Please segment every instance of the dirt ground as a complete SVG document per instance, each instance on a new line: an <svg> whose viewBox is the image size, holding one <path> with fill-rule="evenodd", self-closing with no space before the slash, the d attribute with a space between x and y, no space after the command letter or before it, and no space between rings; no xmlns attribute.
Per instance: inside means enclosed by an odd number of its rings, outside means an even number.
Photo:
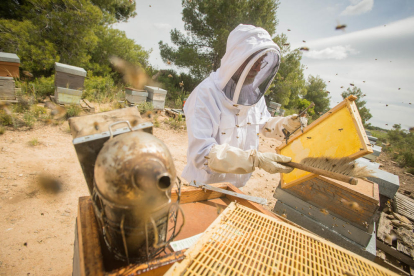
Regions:
<svg viewBox="0 0 414 276"><path fill-rule="evenodd" d="M0 275L72 275L72 265L75 222L79 197L88 195L88 190L73 145L67 122L60 125L46 125L39 123L31 130L7 130L0 138ZM176 169L180 175L186 163L187 135L185 130L174 131L166 124L161 123L159 128L154 128L154 135L164 141L170 150L175 162ZM275 205L275 200L272 195L279 182L279 175L271 175L262 170L256 170L243 191L247 194L267 198L268 204L267 209ZM57 180L60 190L52 192L37 184L38 176L48 175ZM260 151L273 151L277 143L273 139L261 138ZM37 145L32 145L37 138ZM166 117L160 117L161 122Z"/></svg>

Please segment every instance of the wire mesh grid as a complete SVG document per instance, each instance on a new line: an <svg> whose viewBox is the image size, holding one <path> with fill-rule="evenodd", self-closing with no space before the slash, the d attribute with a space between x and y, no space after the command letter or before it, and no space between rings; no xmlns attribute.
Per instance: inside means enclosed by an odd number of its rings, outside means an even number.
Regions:
<svg viewBox="0 0 414 276"><path fill-rule="evenodd" d="M185 261L170 270L172 275L302 275L396 275L390 271L359 256L349 252L335 245L320 239L306 232L240 205L229 206L212 225L211 231L207 231L200 240L200 244L190 248Z"/></svg>

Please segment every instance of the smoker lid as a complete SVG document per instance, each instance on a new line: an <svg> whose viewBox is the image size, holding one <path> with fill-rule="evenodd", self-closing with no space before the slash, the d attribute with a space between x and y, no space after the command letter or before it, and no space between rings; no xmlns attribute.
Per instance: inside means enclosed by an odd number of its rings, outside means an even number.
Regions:
<svg viewBox="0 0 414 276"><path fill-rule="evenodd" d="M19 63L20 63L20 59L19 58L16 54L12 53L10 53L0 52L0 61L6 62Z"/></svg>
<svg viewBox="0 0 414 276"><path fill-rule="evenodd" d="M86 73L85 69L78 67L60 63L56 62L55 63L55 69L57 72L61 72L74 75L86 77Z"/></svg>

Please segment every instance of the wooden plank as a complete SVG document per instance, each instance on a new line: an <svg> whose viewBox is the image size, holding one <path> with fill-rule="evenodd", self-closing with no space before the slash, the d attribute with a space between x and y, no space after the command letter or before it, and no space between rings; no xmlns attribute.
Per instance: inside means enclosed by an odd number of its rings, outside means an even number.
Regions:
<svg viewBox="0 0 414 276"><path fill-rule="evenodd" d="M103 257L99 241L98 225L96 220L94 214L91 198L89 196L85 197L79 197L79 205L77 222L78 226L79 250L79 254L81 271L81 275L84 276L84 275L93 276L104 275Z"/></svg>
<svg viewBox="0 0 414 276"><path fill-rule="evenodd" d="M342 102L311 124L305 128L303 134L299 131L294 137L290 139L288 145L284 142L276 149L278 153L292 157L292 161L299 162L303 159L310 156L317 157L323 156L336 157L350 157L352 160L372 152L367 136L359 120L360 120L356 106L352 97L350 96ZM300 170L296 169L288 174L282 174L281 181L282 188L287 188L312 179L316 175Z"/></svg>
<svg viewBox="0 0 414 276"><path fill-rule="evenodd" d="M380 218L378 223L377 238L378 239L390 245L392 245L392 239L389 238L391 234L391 230L393 229L393 226L390 220L386 217L388 215L387 214L383 212L380 214Z"/></svg>
<svg viewBox="0 0 414 276"><path fill-rule="evenodd" d="M406 264L411 267L414 267L414 259L400 252L394 248L389 246L381 241L382 240L377 239L377 249L379 249L391 255L400 261Z"/></svg>
<svg viewBox="0 0 414 276"><path fill-rule="evenodd" d="M150 276L163 275L175 262L180 261L184 258L184 254L185 250L175 252L150 261L142 264L132 264L126 267L121 268L111 272L108 276L134 275L141 275Z"/></svg>
<svg viewBox="0 0 414 276"><path fill-rule="evenodd" d="M379 207L379 194L374 187L378 184L361 180L359 181L358 185L352 186L343 182L319 176L284 190L289 193L299 198L304 201L316 206L321 209L326 209L333 215L335 215L363 230L366 230L366 226L372 226L376 218L375 214Z"/></svg>
<svg viewBox="0 0 414 276"><path fill-rule="evenodd" d="M206 189L204 192L202 189L191 186L182 186L181 191L180 204L183 204L193 202L203 201L222 197L224 196L224 194L209 190ZM172 202L178 201L177 200L177 196L178 198L177 192L178 192L176 187L175 186L172 190L171 196ZM217 184L209 184L212 186L223 189L227 189L229 185L229 183L219 183Z"/></svg>

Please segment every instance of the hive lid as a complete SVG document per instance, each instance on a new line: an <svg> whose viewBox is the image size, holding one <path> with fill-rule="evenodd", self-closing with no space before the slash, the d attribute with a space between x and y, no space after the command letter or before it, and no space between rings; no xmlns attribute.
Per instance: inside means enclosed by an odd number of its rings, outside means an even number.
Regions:
<svg viewBox="0 0 414 276"><path fill-rule="evenodd" d="M20 63L20 59L19 58L16 54L12 53L10 53L0 52L0 61L6 62L19 63Z"/></svg>
<svg viewBox="0 0 414 276"><path fill-rule="evenodd" d="M351 95L311 124L305 128L303 134L299 129L292 138L290 138L287 145L285 141L276 149L279 154L285 155L291 157L293 162L298 162L307 157L335 157L337 158L348 157L352 159L356 159L368 154L374 153L364 129L357 107L355 103L356 97ZM290 174L281 174L281 188L287 188L299 184L316 176L315 174L309 173L295 168Z"/></svg>
<svg viewBox="0 0 414 276"><path fill-rule="evenodd" d="M145 85L145 89L149 92L152 93L163 94L167 94L167 91L163 89L158 87L146 86Z"/></svg>
<svg viewBox="0 0 414 276"><path fill-rule="evenodd" d="M69 74L81 76L86 77L86 73L85 69L78 67L60 63L56 62L55 63L55 69L57 72L61 72Z"/></svg>

